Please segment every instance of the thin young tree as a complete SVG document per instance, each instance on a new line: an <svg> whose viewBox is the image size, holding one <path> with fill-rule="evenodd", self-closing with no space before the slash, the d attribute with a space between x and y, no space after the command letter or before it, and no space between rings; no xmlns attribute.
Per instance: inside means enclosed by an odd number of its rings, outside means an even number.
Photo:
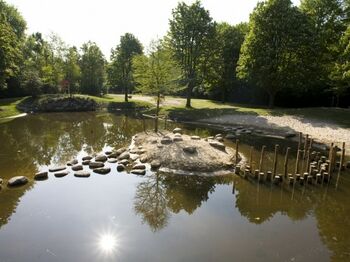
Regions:
<svg viewBox="0 0 350 262"><path fill-rule="evenodd" d="M170 52L162 45L162 41L158 40L159 41L152 41L150 45L148 55L139 55L134 57L133 64L134 78L137 84L137 89L144 94L152 95L156 95L156 106L155 131L158 132L158 120L160 105L161 96L167 94L174 92L177 88L176 81L179 77L180 71L177 65L172 59Z"/></svg>

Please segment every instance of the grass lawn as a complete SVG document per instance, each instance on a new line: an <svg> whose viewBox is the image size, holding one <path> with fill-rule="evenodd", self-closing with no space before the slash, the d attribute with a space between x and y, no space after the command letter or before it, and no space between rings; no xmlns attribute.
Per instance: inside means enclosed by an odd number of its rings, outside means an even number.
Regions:
<svg viewBox="0 0 350 262"><path fill-rule="evenodd" d="M17 115L21 113L16 107L16 105L26 98L8 98L6 99L0 99L0 119L3 118L5 118Z"/></svg>
<svg viewBox="0 0 350 262"><path fill-rule="evenodd" d="M162 103L160 114L168 115L173 118L179 118L183 120L196 120L225 115L239 114L262 115L282 116L286 115L325 121L331 122L346 127L350 127L350 109L330 108L302 108L298 109L286 108L278 108L270 109L256 106L227 103L224 104L220 102L203 99L192 99L192 108L185 108L186 99L177 97L166 96ZM129 104L133 108L149 108L144 111L147 113L154 113L155 103L155 98L150 96L133 95L128 104L124 102L124 95L109 94L102 97L91 96L87 95L75 95L75 96L93 99L104 108L122 107ZM16 109L16 105L26 98L12 98L10 99L0 99L0 118L4 118L22 113ZM51 97L56 95L45 95L38 98L38 100L43 102Z"/></svg>

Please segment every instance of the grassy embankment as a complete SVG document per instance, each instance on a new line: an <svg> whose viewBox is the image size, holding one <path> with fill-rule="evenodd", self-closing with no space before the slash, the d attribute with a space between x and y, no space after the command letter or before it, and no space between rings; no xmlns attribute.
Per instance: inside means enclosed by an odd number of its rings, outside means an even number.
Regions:
<svg viewBox="0 0 350 262"><path fill-rule="evenodd" d="M161 114L174 118L191 121L225 115L243 114L268 116L266 115L279 116L287 115L319 120L325 120L346 127L350 127L350 109L328 108L305 108L297 109L281 108L269 109L255 106L231 104L232 103L223 103L215 101L202 99L192 99L192 108L185 108L185 99L174 97L166 97L161 108ZM129 103L124 103L124 95L107 95L103 97L99 97L84 95L74 95L77 97L93 99L98 104L98 108L106 108L111 110L116 109L136 109L143 110L148 113L154 113L155 101L153 97L137 95L133 96ZM16 115L22 113L15 107L26 98L14 98L12 99L0 99L0 118L4 118ZM45 95L36 99L37 104L43 103L56 96Z"/></svg>

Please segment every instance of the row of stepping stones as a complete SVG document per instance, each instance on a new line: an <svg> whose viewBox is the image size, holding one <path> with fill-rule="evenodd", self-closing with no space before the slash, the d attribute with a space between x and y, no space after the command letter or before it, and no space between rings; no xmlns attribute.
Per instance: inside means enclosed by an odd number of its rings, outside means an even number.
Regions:
<svg viewBox="0 0 350 262"><path fill-rule="evenodd" d="M108 151L103 154L98 155L94 158L91 156L84 156L80 165L77 159L70 160L65 167L65 165L52 167L47 170L49 171L44 171L36 173L34 177L35 180L46 180L49 176L49 172L54 174L55 177L60 178L68 175L70 172L67 168L68 165L74 173L75 177L85 178L90 176L90 171L84 170L83 166L88 166L94 173L101 174L106 174L110 173L111 169L110 167L105 167L105 162L112 163L118 163L117 167L117 171L121 172L127 169L128 165L132 164L130 173L137 175L145 175L146 171L146 165L142 163L132 162L138 159L137 153L142 153L146 152L140 146L137 150L133 150L132 152L128 152L126 148L121 148L115 151L109 152ZM8 187L16 187L24 185L28 183L29 179L24 176L15 176L7 181ZM154 170L160 167L160 163L156 161L151 161L151 168ZM0 190L3 183L3 180L0 177Z"/></svg>

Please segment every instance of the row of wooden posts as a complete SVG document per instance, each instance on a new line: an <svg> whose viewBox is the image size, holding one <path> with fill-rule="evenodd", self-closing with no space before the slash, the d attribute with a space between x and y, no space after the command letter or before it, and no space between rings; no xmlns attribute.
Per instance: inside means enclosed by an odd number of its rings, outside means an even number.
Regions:
<svg viewBox="0 0 350 262"><path fill-rule="evenodd" d="M329 184L331 179L336 171L337 176L335 186L338 187L340 175L344 167L345 155L345 142L342 143L341 153L339 162L337 162L337 148L334 143L331 143L328 156L321 156L320 152L312 151L313 139L306 135L303 144L303 135L300 131L299 136L296 159L295 168L289 173L288 166L291 148L287 147L284 159L283 172L282 174L277 174L277 169L279 145L275 145L272 171L263 172L263 165L265 154L266 146L262 145L258 166L254 171L253 166L253 145L250 149L249 160L242 171L239 162L239 141L237 138L235 147L236 151L235 159L236 163L235 174L241 174L243 170L243 177L250 176L258 180L259 182L263 180L269 180L273 183L280 184L285 178L289 184L294 185L297 181L302 184L307 183L312 184L314 179L316 183L325 183Z"/></svg>

